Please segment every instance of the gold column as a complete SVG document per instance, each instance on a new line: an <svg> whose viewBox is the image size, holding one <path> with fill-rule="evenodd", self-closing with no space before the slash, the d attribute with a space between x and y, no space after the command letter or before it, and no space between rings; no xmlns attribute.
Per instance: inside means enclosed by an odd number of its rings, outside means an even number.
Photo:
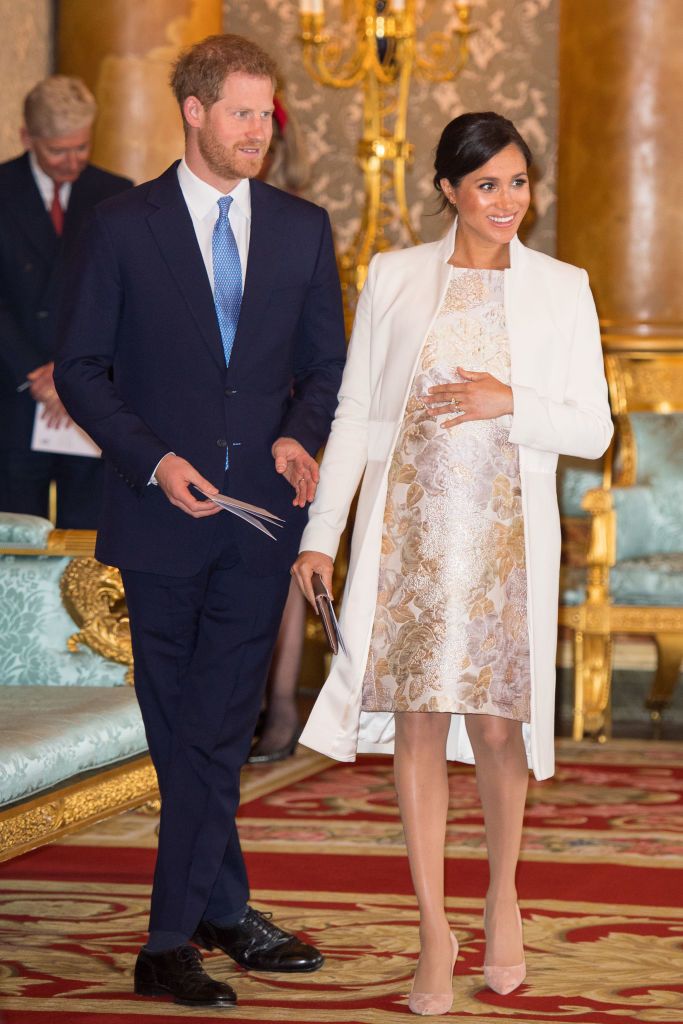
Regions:
<svg viewBox="0 0 683 1024"><path fill-rule="evenodd" d="M683 164L683 58L683 4L678 0L560 0L560 125L558 229L558 256L588 269L605 333L678 339L683 335L683 206L680 181Z"/></svg>
<svg viewBox="0 0 683 1024"><path fill-rule="evenodd" d="M179 111L168 84L170 65L180 49L208 35L222 31L222 0L60 0L57 38L57 67L60 72L81 76L95 94L99 106L92 161L108 169L128 176L139 182L156 176L183 152L183 135Z"/></svg>

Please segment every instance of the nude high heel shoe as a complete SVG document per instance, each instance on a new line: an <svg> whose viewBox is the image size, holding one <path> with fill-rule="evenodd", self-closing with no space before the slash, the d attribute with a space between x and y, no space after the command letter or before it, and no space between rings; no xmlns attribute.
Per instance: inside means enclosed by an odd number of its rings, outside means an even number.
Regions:
<svg viewBox="0 0 683 1024"><path fill-rule="evenodd" d="M437 994L431 993L415 993L411 990L408 1001L408 1005L411 1012L418 1015L443 1015L449 1012L453 1003L452 986L450 992ZM454 969L458 953L458 943L455 935L451 931L450 936L452 948L452 959L451 976Z"/></svg>
<svg viewBox="0 0 683 1024"><path fill-rule="evenodd" d="M498 994L505 995L509 994L521 985L526 976L526 964L524 959L520 964L506 967L501 967L484 964L484 978L488 987ZM522 932L522 921L519 907L516 907L520 932Z"/></svg>

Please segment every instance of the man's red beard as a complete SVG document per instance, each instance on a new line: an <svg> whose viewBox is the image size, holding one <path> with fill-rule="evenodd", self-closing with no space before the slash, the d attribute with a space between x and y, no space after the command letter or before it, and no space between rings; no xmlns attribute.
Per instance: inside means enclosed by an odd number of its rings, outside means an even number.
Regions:
<svg viewBox="0 0 683 1024"><path fill-rule="evenodd" d="M212 172L223 179L230 180L255 177L260 171L266 152L266 147L259 146L260 152L252 157L246 155L239 152L239 146L247 146L251 148L257 148L258 144L243 140L234 144L232 151L219 142L210 130L200 129L197 139L199 150L205 162Z"/></svg>

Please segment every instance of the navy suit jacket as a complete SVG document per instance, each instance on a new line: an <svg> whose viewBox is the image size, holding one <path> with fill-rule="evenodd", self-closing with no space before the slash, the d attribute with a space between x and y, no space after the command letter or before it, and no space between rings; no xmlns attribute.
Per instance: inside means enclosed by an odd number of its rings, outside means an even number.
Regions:
<svg viewBox="0 0 683 1024"><path fill-rule="evenodd" d="M1 447L6 447L8 439L16 447L29 447L36 405L28 392L16 395L16 389L30 371L54 359L56 344L56 309L62 282L64 262L85 220L96 203L132 187L132 182L91 165L87 166L72 187L61 238L57 236L31 171L28 154L0 164L0 402L3 406Z"/></svg>
<svg viewBox="0 0 683 1024"><path fill-rule="evenodd" d="M278 437L290 435L314 455L327 438L346 356L341 297L328 216L323 209L257 181L251 183L252 215L245 289L230 365L226 369L211 288L174 165L158 178L99 205L67 274L60 320L60 344L54 380L67 410L101 447L106 461L105 491L96 557L120 568L178 576L194 575L206 560L218 516L196 520L171 505L159 487L147 484L160 458L171 451L187 459L206 478L235 497L268 508L288 521L275 542L236 518L235 535L245 561L260 575L281 571L294 561L307 512L292 506L294 490L275 470L270 448ZM230 465L227 482L223 482L227 446Z"/></svg>

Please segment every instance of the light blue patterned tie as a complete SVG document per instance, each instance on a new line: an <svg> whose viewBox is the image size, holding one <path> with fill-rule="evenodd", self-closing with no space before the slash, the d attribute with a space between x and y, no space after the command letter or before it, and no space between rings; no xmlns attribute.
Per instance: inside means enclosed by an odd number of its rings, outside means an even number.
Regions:
<svg viewBox="0 0 683 1024"><path fill-rule="evenodd" d="M212 240L212 248L214 287L214 300L224 353L226 366L229 365L240 312L242 297L242 271L238 248L229 220L228 214L232 201L232 196L227 195L218 200L219 216L214 226ZM225 469L228 468L229 455L226 449Z"/></svg>
<svg viewBox="0 0 683 1024"><path fill-rule="evenodd" d="M229 364L240 312L242 297L242 272L238 248L229 220L228 214L232 201L232 196L227 195L218 200L219 216L213 228L212 247L214 286L214 298L225 358L226 366Z"/></svg>

